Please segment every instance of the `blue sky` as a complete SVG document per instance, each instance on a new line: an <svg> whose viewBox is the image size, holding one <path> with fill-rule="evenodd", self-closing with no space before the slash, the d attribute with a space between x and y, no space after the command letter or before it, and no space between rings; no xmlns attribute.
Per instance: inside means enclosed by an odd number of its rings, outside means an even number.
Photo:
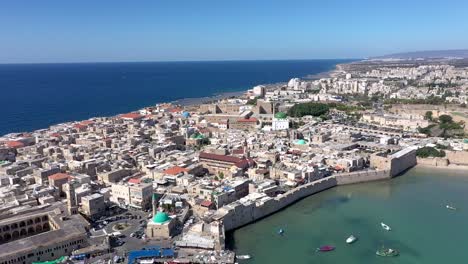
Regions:
<svg viewBox="0 0 468 264"><path fill-rule="evenodd" d="M8 0L0 2L0 63L49 62L209 60L283 59L344 58L358 58L406 51L468 48L468 1L370 0L339 1L335 0L312 1L290 0L286 1L242 0L174 0L160 1L156 0L122 1L117 0L41 1Z"/></svg>

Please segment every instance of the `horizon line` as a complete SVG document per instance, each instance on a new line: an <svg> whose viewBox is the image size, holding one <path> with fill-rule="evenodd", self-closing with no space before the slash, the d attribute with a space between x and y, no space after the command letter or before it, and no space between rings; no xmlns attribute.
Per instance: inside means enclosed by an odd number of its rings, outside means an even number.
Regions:
<svg viewBox="0 0 468 264"><path fill-rule="evenodd" d="M82 61L60 62L7 62L5 63L0 61L0 65L27 65L48 64L100 64L123 63L170 63L193 62L242 62L265 61L299 61L322 60L363 60L367 58L322 58L320 59L308 58L306 59L232 59L210 60L163 60L159 61L155 60L129 61Z"/></svg>

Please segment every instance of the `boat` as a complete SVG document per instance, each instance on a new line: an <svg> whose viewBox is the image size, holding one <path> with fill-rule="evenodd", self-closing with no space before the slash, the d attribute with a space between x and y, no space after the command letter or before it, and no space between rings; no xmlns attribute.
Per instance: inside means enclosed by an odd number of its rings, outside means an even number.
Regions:
<svg viewBox="0 0 468 264"><path fill-rule="evenodd" d="M446 205L446 208L452 210L456 210L458 209L454 207L449 205Z"/></svg>
<svg viewBox="0 0 468 264"><path fill-rule="evenodd" d="M278 232L279 235L283 235L284 234L284 230L283 229L279 229Z"/></svg>
<svg viewBox="0 0 468 264"><path fill-rule="evenodd" d="M354 243L357 239L358 238L352 235L350 236L346 239L346 243L349 244L350 244Z"/></svg>
<svg viewBox="0 0 468 264"><path fill-rule="evenodd" d="M251 258L251 256L249 255L238 255L237 254L236 259L242 260L246 260Z"/></svg>
<svg viewBox="0 0 468 264"><path fill-rule="evenodd" d="M332 251L336 248L335 247L330 245L326 245L322 246L318 248L317 247L317 251L325 252Z"/></svg>
<svg viewBox="0 0 468 264"><path fill-rule="evenodd" d="M382 248L376 251L376 255L384 257L394 257L399 255L399 252L397 250L389 248L386 248L382 247Z"/></svg>
<svg viewBox="0 0 468 264"><path fill-rule="evenodd" d="M382 228L388 231L392 231L391 230L390 226L386 225L385 223L381 222L381 224Z"/></svg>

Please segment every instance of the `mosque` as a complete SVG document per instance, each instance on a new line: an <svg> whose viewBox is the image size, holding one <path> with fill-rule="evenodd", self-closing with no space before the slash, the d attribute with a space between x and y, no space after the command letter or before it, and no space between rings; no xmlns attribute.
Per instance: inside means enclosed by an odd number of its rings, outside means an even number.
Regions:
<svg viewBox="0 0 468 264"><path fill-rule="evenodd" d="M148 238L169 238L173 236L176 230L176 221L175 217L171 218L166 212L162 211L158 211L157 208L155 198L153 194L153 214L154 214L153 218L149 221L147 225L146 234Z"/></svg>

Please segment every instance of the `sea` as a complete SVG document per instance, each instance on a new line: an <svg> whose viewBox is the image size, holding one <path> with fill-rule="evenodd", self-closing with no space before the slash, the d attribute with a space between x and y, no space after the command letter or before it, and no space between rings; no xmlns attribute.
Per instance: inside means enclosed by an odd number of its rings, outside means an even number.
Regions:
<svg viewBox="0 0 468 264"><path fill-rule="evenodd" d="M247 90L256 85L280 82L285 82L294 77L303 77L333 70L336 64L348 62L352 60L275 60L271 61L215 61L193 62L145 62L123 63L80 63L58 64L0 64L0 102L1 108L0 135L15 132L23 132L46 128L51 125L65 122L82 120L98 116L109 116L132 111L158 103L190 98L207 97L223 93Z"/></svg>
<svg viewBox="0 0 468 264"><path fill-rule="evenodd" d="M229 246L235 250L237 254L248 254L253 257L249 260L239 260L238 263L261 263L276 264L287 263L330 264L342 263L353 264L397 264L416 264L465 263L468 259L468 228L466 224L468 217L468 172L461 170L439 169L416 167L398 177L390 180L336 187L306 198L275 214L232 232L227 237ZM400 255L396 257L379 257L375 253L380 247L389 247L399 251ZM316 248L323 245L334 245L336 249L330 252L317 252ZM346 244L344 240L351 235L359 238L354 244ZM381 221L390 226L393 230L387 231L380 226ZM280 227L286 231L283 236L276 234ZM448 210L445 205L451 205L458 210Z"/></svg>

